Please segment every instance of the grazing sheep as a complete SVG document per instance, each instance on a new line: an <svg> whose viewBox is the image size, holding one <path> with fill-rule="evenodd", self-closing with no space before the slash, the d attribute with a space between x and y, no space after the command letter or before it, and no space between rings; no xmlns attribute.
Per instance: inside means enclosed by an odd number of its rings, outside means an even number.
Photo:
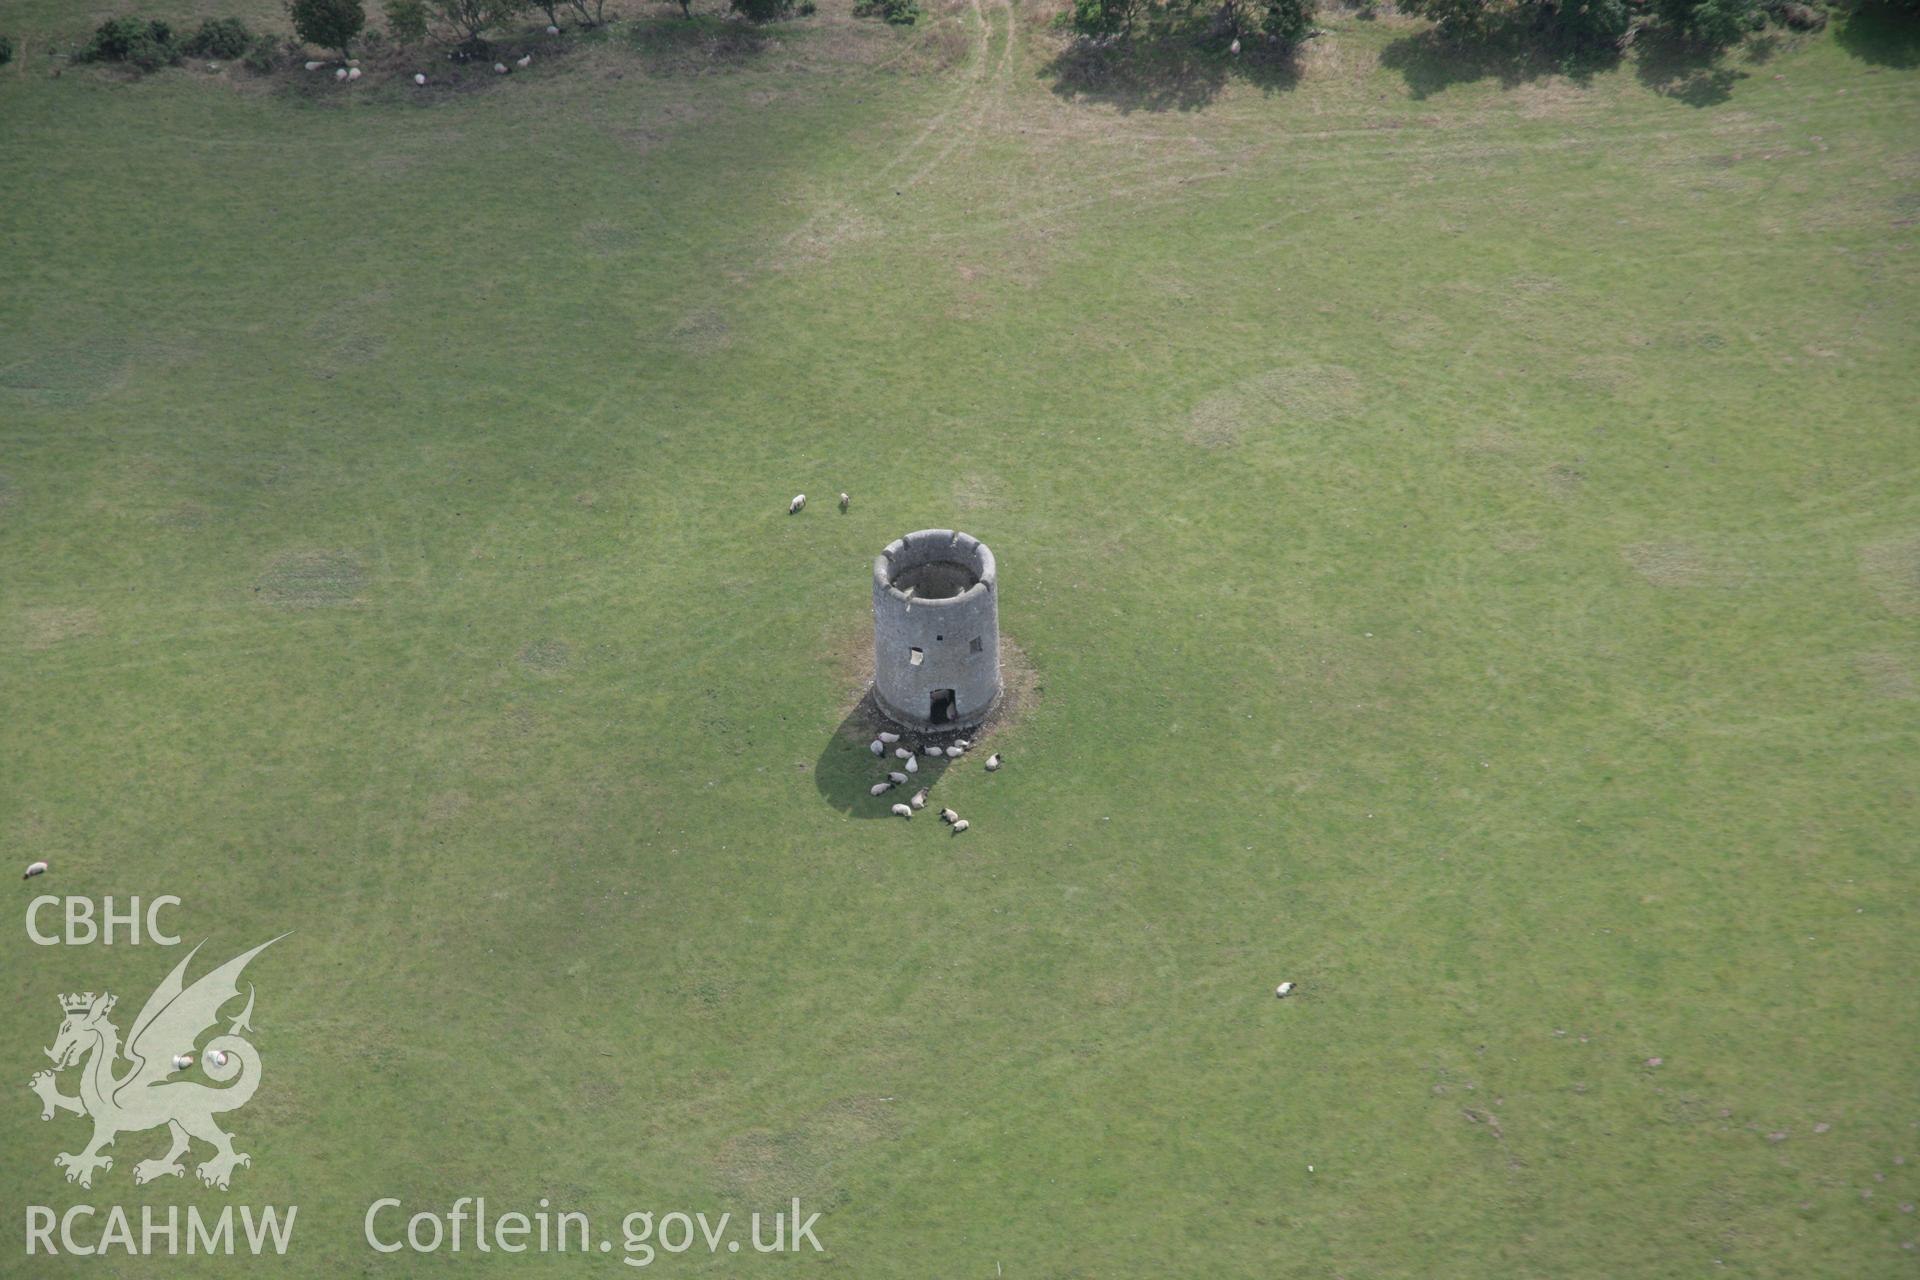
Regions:
<svg viewBox="0 0 1920 1280"><path fill-rule="evenodd" d="M424 74L416 73L412 79L416 86L423 86L428 82Z"/></svg>
<svg viewBox="0 0 1920 1280"><path fill-rule="evenodd" d="M1291 994L1295 988L1295 984L1290 981L1280 983L1275 990L1276 998L1285 998Z"/></svg>
<svg viewBox="0 0 1920 1280"><path fill-rule="evenodd" d="M1241 51L1241 41L1236 37L1230 44L1230 53L1237 56Z"/></svg>
<svg viewBox="0 0 1920 1280"><path fill-rule="evenodd" d="M893 788L896 784L890 781L874 784L870 789L870 795L876 797L881 796Z"/></svg>
<svg viewBox="0 0 1920 1280"><path fill-rule="evenodd" d="M939 747L929 745L923 748L923 754L927 757L936 759L941 758L943 753Z"/></svg>
<svg viewBox="0 0 1920 1280"><path fill-rule="evenodd" d="M806 496L803 492L795 495L791 500L789 506L789 513L790 515L799 513L804 507L806 502Z"/></svg>
<svg viewBox="0 0 1920 1280"><path fill-rule="evenodd" d="M896 804L891 807L890 812L894 815L909 819L913 816L913 811L911 807L905 804Z"/></svg>
<svg viewBox="0 0 1920 1280"><path fill-rule="evenodd" d="M49 868L48 862L41 860L29 864L24 871L22 879L30 879L45 874Z"/></svg>
<svg viewBox="0 0 1920 1280"><path fill-rule="evenodd" d="M959 819L951 824L951 830L955 835L970 829L970 822L965 819Z"/></svg>
<svg viewBox="0 0 1920 1280"><path fill-rule="evenodd" d="M504 63L496 62L493 68L496 73L503 75L508 74L508 69Z"/></svg>
<svg viewBox="0 0 1920 1280"><path fill-rule="evenodd" d="M844 513L849 509L850 503L850 497L847 492L842 491L839 495L839 508Z"/></svg>
<svg viewBox="0 0 1920 1280"><path fill-rule="evenodd" d="M953 745L963 752L969 749L972 744L970 740L962 738L963 739L956 739Z"/></svg>
<svg viewBox="0 0 1920 1280"><path fill-rule="evenodd" d="M361 65L358 59L348 58L345 65L350 68L357 68Z"/></svg>
<svg viewBox="0 0 1920 1280"><path fill-rule="evenodd" d="M177 1054L172 1057L171 1064L174 1070L184 1070L192 1066L194 1059L191 1054Z"/></svg>
<svg viewBox="0 0 1920 1280"><path fill-rule="evenodd" d="M911 807L917 810L924 808L926 804L928 789L924 787L918 791L910 798L909 803Z"/></svg>
<svg viewBox="0 0 1920 1280"><path fill-rule="evenodd" d="M349 69L347 73L347 81L355 81L361 77L363 71L356 66Z"/></svg>
<svg viewBox="0 0 1920 1280"><path fill-rule="evenodd" d="M344 67L340 67L334 73L334 78L338 81L344 81L348 75L348 69Z"/></svg>
<svg viewBox="0 0 1920 1280"><path fill-rule="evenodd" d="M229 1056L225 1051L217 1049L210 1049L207 1055L207 1061L216 1067L224 1068L229 1060Z"/></svg>
<svg viewBox="0 0 1920 1280"><path fill-rule="evenodd" d="M546 33L550 36L556 36L560 33L560 29L555 25L550 24L546 29Z"/></svg>
<svg viewBox="0 0 1920 1280"><path fill-rule="evenodd" d="M944 808L938 812L942 821L950 824L958 820L958 813L949 808Z"/></svg>
<svg viewBox="0 0 1920 1280"><path fill-rule="evenodd" d="M910 774L919 772L918 759L910 755L906 761L905 768L906 772Z"/></svg>
<svg viewBox="0 0 1920 1280"><path fill-rule="evenodd" d="M1001 766L1002 762L1002 758L1001 754L996 752L988 758L985 764L986 771L997 771Z"/></svg>
<svg viewBox="0 0 1920 1280"><path fill-rule="evenodd" d="M891 745L900 742L901 734L883 731L877 734L878 739L882 742Z"/></svg>
<svg viewBox="0 0 1920 1280"><path fill-rule="evenodd" d="M894 785L903 785L908 779L906 773L896 772L890 772L888 776L891 781Z"/></svg>
<svg viewBox="0 0 1920 1280"><path fill-rule="evenodd" d="M325 65L323 61L315 60L304 62L304 69L309 72L320 69Z"/></svg>
<svg viewBox="0 0 1920 1280"><path fill-rule="evenodd" d="M869 744L869 749L876 757L885 755L885 745L877 739Z"/></svg>
<svg viewBox="0 0 1920 1280"><path fill-rule="evenodd" d="M912 758L912 753L907 747L895 747L894 754L897 758L904 760Z"/></svg>
<svg viewBox="0 0 1920 1280"><path fill-rule="evenodd" d="M532 58L530 53L516 60L515 66L524 69L531 65Z"/></svg>
<svg viewBox="0 0 1920 1280"><path fill-rule="evenodd" d="M963 749L957 746L950 746L945 751L945 757L951 759L956 759L960 757L964 754Z"/></svg>

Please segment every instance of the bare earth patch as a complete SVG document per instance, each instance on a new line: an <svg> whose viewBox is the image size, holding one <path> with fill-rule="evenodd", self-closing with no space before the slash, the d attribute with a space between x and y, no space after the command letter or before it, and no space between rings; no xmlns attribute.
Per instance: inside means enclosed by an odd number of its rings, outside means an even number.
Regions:
<svg viewBox="0 0 1920 1280"><path fill-rule="evenodd" d="M1920 697L1920 687L1906 661L1898 654L1882 651L1858 655L1854 661L1856 671L1871 693L1878 698L1903 701L1910 701Z"/></svg>
<svg viewBox="0 0 1920 1280"><path fill-rule="evenodd" d="M1909 533L1862 546L1860 553L1860 571L1862 578L1888 611L1901 616L1920 615L1920 533Z"/></svg>
<svg viewBox="0 0 1920 1280"><path fill-rule="evenodd" d="M356 603L366 584L366 574L356 559L343 552L303 551L283 555L271 564L256 587L257 593L271 603L287 607L328 607Z"/></svg>
<svg viewBox="0 0 1920 1280"><path fill-rule="evenodd" d="M44 650L67 640L97 634L100 628L98 612L91 607L53 607L31 608L24 611L25 631L25 646L30 650Z"/></svg>
<svg viewBox="0 0 1920 1280"><path fill-rule="evenodd" d="M518 655L518 660L525 666L537 672L551 673L563 670L571 664L571 649L563 640L543 639L527 644Z"/></svg>
<svg viewBox="0 0 1920 1280"><path fill-rule="evenodd" d="M1622 548L1622 553L1629 565L1651 584L1664 588L1721 588L1744 586L1752 579L1751 570L1738 562L1687 541L1635 543Z"/></svg>
<svg viewBox="0 0 1920 1280"><path fill-rule="evenodd" d="M1189 442L1213 449L1234 445L1250 433L1268 427L1282 427L1299 422L1323 421L1354 413L1358 402L1358 378L1342 366L1307 365L1270 370L1209 396L1194 407L1184 433Z"/></svg>

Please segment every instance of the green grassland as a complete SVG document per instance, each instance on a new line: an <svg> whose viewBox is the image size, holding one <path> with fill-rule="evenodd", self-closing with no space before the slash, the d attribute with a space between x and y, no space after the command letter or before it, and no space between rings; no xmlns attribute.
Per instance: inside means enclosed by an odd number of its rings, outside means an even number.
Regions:
<svg viewBox="0 0 1920 1280"><path fill-rule="evenodd" d="M1119 77L1076 74L1038 12L967 4L903 33L824 11L764 38L649 15L594 42L541 43L529 73L406 84L391 57L356 87L188 65L141 79L48 61L100 16L34 0L2 0L0 26L25 47L0 78L0 830L10 866L51 858L0 929L4 984L0 1274L235 1275L263 1263L22 1258L22 1204L299 1204L289 1276L616 1273L614 1258L378 1257L359 1238L371 1199L579 1208L610 1228L627 1209L820 1209L824 1255L660 1258L667 1274L1040 1277L1912 1276L1920 1194L1914 871L1920 749L1919 74L1909 46L1832 29L1677 68L1648 57L1584 79L1441 58L1408 20L1339 15L1286 74L1235 73L1207 60ZM126 1023L181 950L33 946L19 920L36 893L180 895L179 929L215 960L292 929L250 969L266 1083L229 1125L254 1158L227 1193L130 1181L164 1136L127 1134L90 1192L52 1166L86 1131L25 1092L59 1023L56 991L112 988ZM851 728L873 553L900 532L958 526L990 542L1032 693L992 739L1009 767L954 766L934 788L974 829L888 819Z"/></svg>

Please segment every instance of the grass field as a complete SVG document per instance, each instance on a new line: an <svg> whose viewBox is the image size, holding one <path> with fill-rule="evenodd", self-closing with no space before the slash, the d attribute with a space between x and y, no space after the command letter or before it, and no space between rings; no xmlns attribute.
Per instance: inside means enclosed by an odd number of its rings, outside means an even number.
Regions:
<svg viewBox="0 0 1920 1280"><path fill-rule="evenodd" d="M138 80L46 59L100 16L40 0L0 0L0 26L25 47L0 76L0 828L12 865L51 858L0 935L5 978L0 1274L221 1275L264 1263L23 1257L22 1205L299 1205L288 1276L620 1273L611 1258L376 1255L360 1238L370 1201L583 1209L609 1232L627 1210L818 1209L823 1255L661 1256L666 1273L980 1277L1872 1277L1920 1269L1915 873L1920 694L1920 65L1912 44L1841 28L1679 68L1649 58L1585 79L1440 59L1410 21L1339 16L1288 75L1078 76L1037 12L969 2L903 34L827 11L759 41L651 17L591 45L543 45L529 73L414 89L387 63L354 88L190 66ZM173 922L213 962L292 929L250 968L265 1083L229 1126L254 1160L227 1192L130 1180L164 1135L126 1134L89 1191L53 1167L87 1132L26 1093L69 990L113 989L126 1021L185 949L33 946L18 922L33 894L181 896ZM872 554L906 530L952 524L998 554L1004 629L1031 665L1032 697L991 739L1009 767L955 766L935 789L974 829L886 819L863 743L838 732L859 688Z"/></svg>

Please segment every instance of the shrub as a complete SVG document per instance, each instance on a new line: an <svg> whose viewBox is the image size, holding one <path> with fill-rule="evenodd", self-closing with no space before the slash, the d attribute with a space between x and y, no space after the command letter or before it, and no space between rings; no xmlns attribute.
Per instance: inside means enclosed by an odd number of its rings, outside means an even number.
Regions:
<svg viewBox="0 0 1920 1280"><path fill-rule="evenodd" d="M1399 8L1404 12L1432 20L1441 37L1451 40L1472 38L1484 34L1492 24L1496 9L1491 0L1399 0Z"/></svg>
<svg viewBox="0 0 1920 1280"><path fill-rule="evenodd" d="M921 12L918 0L858 0L852 11L855 17L878 17L892 25L912 25L920 18Z"/></svg>
<svg viewBox="0 0 1920 1280"><path fill-rule="evenodd" d="M729 0L731 9L749 21L758 24L773 22L791 16L795 0Z"/></svg>
<svg viewBox="0 0 1920 1280"><path fill-rule="evenodd" d="M262 35L251 46L242 60L248 70L262 75L274 73L283 63L290 64L302 54L300 47L289 42L286 49L276 48L275 42L269 37Z"/></svg>
<svg viewBox="0 0 1920 1280"><path fill-rule="evenodd" d="M1262 0L1257 6L1259 33L1273 43L1288 48L1296 46L1310 34L1315 14L1315 0Z"/></svg>
<svg viewBox="0 0 1920 1280"><path fill-rule="evenodd" d="M243 21L236 17L206 20L183 47L183 51L192 56L231 60L241 58L253 44L254 37Z"/></svg>
<svg viewBox="0 0 1920 1280"><path fill-rule="evenodd" d="M80 55L82 61L129 63L149 72L176 60L178 53L171 27L164 21L122 17L107 20L98 27Z"/></svg>
<svg viewBox="0 0 1920 1280"><path fill-rule="evenodd" d="M1067 25L1080 35L1097 38L1130 35L1136 22L1148 8L1147 0L1074 0L1065 16Z"/></svg>
<svg viewBox="0 0 1920 1280"><path fill-rule="evenodd" d="M1671 31L1696 44L1711 47L1722 47L1738 40L1751 28L1751 20L1757 7L1754 0L1658 0L1657 11L1662 23Z"/></svg>
<svg viewBox="0 0 1920 1280"><path fill-rule="evenodd" d="M1541 0L1536 5L1536 20L1539 27L1555 45L1564 50L1590 50L1617 46L1629 28L1631 15L1625 0Z"/></svg>
<svg viewBox="0 0 1920 1280"><path fill-rule="evenodd" d="M510 21L524 6L519 0L430 0L431 11L452 27L457 35L465 42L478 41L486 30Z"/></svg>
<svg viewBox="0 0 1920 1280"><path fill-rule="evenodd" d="M4 66L11 61L14 53L14 47L10 37L0 34L0 66Z"/></svg>
<svg viewBox="0 0 1920 1280"><path fill-rule="evenodd" d="M428 12L425 0L386 0L383 11L388 31L398 43L405 45L415 45L425 41L428 34Z"/></svg>
<svg viewBox="0 0 1920 1280"><path fill-rule="evenodd" d="M365 13L360 0L288 0L288 11L297 36L307 43L338 51L343 59L351 56L350 45L365 26Z"/></svg>

